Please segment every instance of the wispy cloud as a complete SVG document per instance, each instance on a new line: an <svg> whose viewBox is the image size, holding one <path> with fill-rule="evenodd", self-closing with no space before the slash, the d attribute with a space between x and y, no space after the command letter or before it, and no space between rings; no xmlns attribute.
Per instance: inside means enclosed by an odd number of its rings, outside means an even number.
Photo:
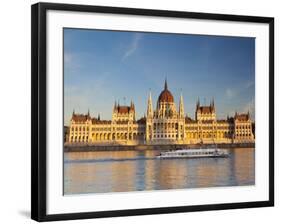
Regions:
<svg viewBox="0 0 281 224"><path fill-rule="evenodd" d="M138 33L136 33L133 38L133 39L128 48L124 54L122 58L122 60L124 60L129 57L133 54L135 53L139 46L140 41L142 38L142 34Z"/></svg>
<svg viewBox="0 0 281 224"><path fill-rule="evenodd" d="M228 98L230 99L234 98L237 94L237 91L233 90L235 89L227 88L225 93Z"/></svg>

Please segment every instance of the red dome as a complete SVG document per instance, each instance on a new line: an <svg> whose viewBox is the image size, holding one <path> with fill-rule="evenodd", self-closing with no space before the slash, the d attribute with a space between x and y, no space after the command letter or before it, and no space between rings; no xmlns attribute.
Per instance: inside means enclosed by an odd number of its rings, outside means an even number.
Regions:
<svg viewBox="0 0 281 224"><path fill-rule="evenodd" d="M173 96L169 90L163 90L159 96L158 101L159 102L174 102L174 100Z"/></svg>
<svg viewBox="0 0 281 224"><path fill-rule="evenodd" d="M167 102L171 103L175 101L174 100L173 96L169 90L168 91L167 81L165 80L164 90L163 90L159 96L158 101L159 102Z"/></svg>

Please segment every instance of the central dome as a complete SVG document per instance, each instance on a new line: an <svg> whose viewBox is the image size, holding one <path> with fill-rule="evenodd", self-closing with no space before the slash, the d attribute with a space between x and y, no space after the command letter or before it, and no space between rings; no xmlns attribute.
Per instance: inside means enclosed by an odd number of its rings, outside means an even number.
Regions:
<svg viewBox="0 0 281 224"><path fill-rule="evenodd" d="M167 82L165 79L165 84L164 89L161 93L158 98L158 102L160 103L161 102L167 102L171 103L175 101L174 100L173 96L169 90L168 89Z"/></svg>

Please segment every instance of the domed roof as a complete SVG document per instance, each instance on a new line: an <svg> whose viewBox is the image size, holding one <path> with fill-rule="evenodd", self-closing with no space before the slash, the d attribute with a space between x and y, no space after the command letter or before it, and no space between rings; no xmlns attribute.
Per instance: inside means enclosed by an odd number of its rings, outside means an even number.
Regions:
<svg viewBox="0 0 281 224"><path fill-rule="evenodd" d="M171 103L175 101L174 100L173 96L169 90L168 91L167 82L165 79L165 84L164 89L160 94L158 98L158 102L167 102Z"/></svg>

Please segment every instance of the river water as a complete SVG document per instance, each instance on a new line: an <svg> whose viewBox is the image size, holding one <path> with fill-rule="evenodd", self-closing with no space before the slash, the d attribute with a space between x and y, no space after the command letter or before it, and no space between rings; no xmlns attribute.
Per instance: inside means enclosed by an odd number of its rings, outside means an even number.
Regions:
<svg viewBox="0 0 281 224"><path fill-rule="evenodd" d="M230 186L251 185L255 185L255 152L254 148L236 148L229 149L230 155L228 158L205 158L169 159L161 160L154 157L161 152L156 150L120 151L106 151L84 152L64 152L64 194L106 193L109 192L122 192L152 190L181 189L188 188Z"/></svg>

